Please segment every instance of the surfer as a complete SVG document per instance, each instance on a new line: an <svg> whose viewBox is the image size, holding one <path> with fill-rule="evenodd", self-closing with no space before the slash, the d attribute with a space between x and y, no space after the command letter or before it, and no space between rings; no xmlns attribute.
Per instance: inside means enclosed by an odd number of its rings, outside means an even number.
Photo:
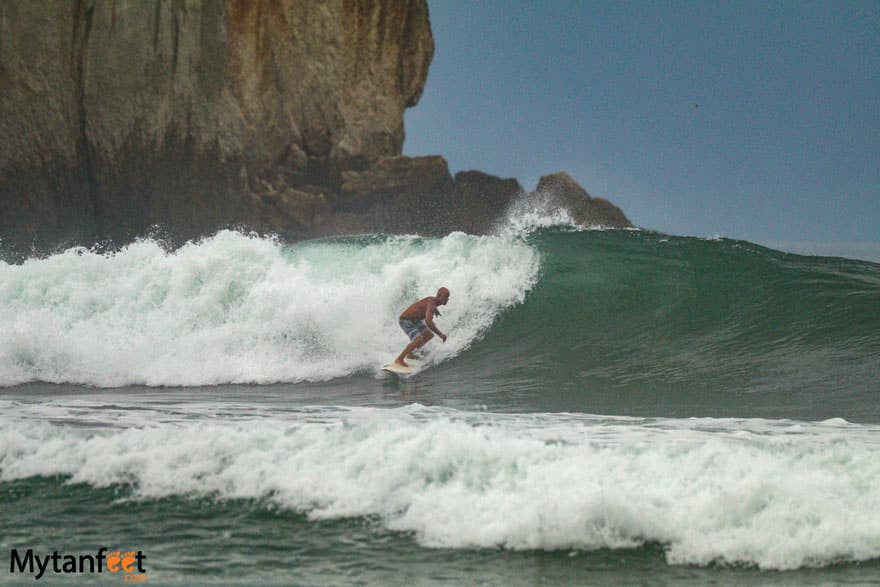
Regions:
<svg viewBox="0 0 880 587"><path fill-rule="evenodd" d="M433 322L433 318L441 315L437 308L447 303L450 293L446 287L440 287L435 295L424 298L414 303L401 313L399 320L399 325L409 337L411 341L396 359L395 364L402 366L408 366L404 359L413 359L411 352L422 346L432 339L435 333L445 343L447 336L440 331Z"/></svg>

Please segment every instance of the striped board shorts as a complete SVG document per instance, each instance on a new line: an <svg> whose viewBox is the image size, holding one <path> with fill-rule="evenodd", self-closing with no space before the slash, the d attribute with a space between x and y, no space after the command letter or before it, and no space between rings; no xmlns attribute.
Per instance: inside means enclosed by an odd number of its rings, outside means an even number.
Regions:
<svg viewBox="0 0 880 587"><path fill-rule="evenodd" d="M423 333L428 330L427 326L423 320L412 320L405 318L399 318L399 324L400 326L412 341Z"/></svg>

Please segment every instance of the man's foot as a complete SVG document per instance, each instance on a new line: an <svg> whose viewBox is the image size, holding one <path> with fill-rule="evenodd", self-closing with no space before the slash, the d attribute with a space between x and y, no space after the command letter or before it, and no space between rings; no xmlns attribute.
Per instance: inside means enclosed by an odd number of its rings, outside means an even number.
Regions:
<svg viewBox="0 0 880 587"><path fill-rule="evenodd" d="M409 367L409 365L402 359L396 359L393 364L404 367Z"/></svg>

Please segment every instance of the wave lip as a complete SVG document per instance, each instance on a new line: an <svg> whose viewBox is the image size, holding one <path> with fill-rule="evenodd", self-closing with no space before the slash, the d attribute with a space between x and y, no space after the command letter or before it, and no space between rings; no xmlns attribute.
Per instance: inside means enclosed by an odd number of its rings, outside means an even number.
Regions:
<svg viewBox="0 0 880 587"><path fill-rule="evenodd" d="M632 548L648 543L665 544L669 564L743 564L765 569L785 570L880 558L880 447L875 426L758 421L640 420L545 414L513 416L413 407L392 410L367 409L307 410L282 422L269 416L249 421L230 419L153 423L139 427L91 429L7 418L0 422L0 480L56 475L96 486L130 485L136 499L182 496L264 499L317 520L377 515L388 529L413 533L420 545L444 548L573 549Z"/></svg>

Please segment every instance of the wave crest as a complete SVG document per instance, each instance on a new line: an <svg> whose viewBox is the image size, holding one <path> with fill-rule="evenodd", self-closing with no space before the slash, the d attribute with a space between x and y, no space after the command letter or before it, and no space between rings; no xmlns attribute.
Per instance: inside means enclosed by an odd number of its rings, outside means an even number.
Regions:
<svg viewBox="0 0 880 587"><path fill-rule="evenodd" d="M139 241L116 253L100 254L79 248L19 265L0 265L0 386L32 381L69 382L102 386L288 382L327 379L373 369L392 358L407 342L397 325L397 315L408 304L445 284L452 292L451 303L444 309L441 327L451 332L448 344L436 348L435 361L455 355L481 335L501 309L522 302L539 269L539 254L521 241L496 237L472 237L457 232L439 240L414 237L373 237L321 240L286 247L274 240L227 231L168 253L157 241Z"/></svg>
<svg viewBox="0 0 880 587"><path fill-rule="evenodd" d="M260 499L307 514L313 520L377 515L388 529L412 533L423 546L450 548L567 549L632 548L648 543L666 544L668 561L673 564L740 564L782 570L880 558L880 455L876 427L828 423L812 424L762 420L649 420L551 414L513 415L459 412L414 405L394 410L332 408L261 418L163 422L128 429L91 429L30 421L0 421L0 480L62 474L77 482L97 486L130 485L138 499L184 496Z"/></svg>

